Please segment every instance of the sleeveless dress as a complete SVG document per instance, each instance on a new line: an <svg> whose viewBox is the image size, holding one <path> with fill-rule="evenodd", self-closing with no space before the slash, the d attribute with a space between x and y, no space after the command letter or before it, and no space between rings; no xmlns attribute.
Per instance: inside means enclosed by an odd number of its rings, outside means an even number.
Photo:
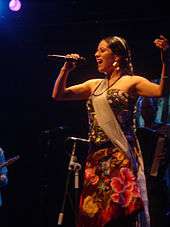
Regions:
<svg viewBox="0 0 170 227"><path fill-rule="evenodd" d="M147 227L150 225L146 221L148 213L147 208L147 197L145 181L142 184L141 192L134 183L134 174L137 176L140 165L143 172L143 164L140 150L135 133L135 109L136 97L132 96L118 89L109 88L111 89L106 90L107 94L107 100L111 108L114 112L117 120L125 136L133 151L133 156L135 160L135 163L138 167L135 173L132 172L132 164L126 153L112 143L100 126L99 126L95 117L95 112L92 103L92 98L91 96L87 102L87 106L89 121L89 139L91 142L89 151L85 165L83 186L80 198L80 203L78 227L114 227L123 226L130 227L134 226ZM137 212L132 215L128 215L134 207L134 201L137 200L140 193L144 194L143 198L146 209L146 212L141 210L142 205L141 201L137 201L138 207L136 207ZM124 207L128 207L127 214L123 213L118 205L120 204ZM126 191L124 194L123 192L126 187ZM139 212L143 215L138 215Z"/></svg>

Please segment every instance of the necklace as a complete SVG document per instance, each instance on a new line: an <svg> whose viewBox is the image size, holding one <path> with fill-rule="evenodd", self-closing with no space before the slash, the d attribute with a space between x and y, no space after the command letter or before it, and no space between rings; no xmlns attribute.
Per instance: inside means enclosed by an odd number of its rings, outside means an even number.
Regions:
<svg viewBox="0 0 170 227"><path fill-rule="evenodd" d="M109 85L109 80L106 78L99 83L95 89L92 95L96 96L100 96L101 95L112 87L120 78L120 75L117 79L116 77L116 81L115 79L111 85ZM101 85L102 85L101 89L102 91L98 93L96 92ZM107 82L107 86L106 88L106 84ZM102 89L103 87L103 91Z"/></svg>

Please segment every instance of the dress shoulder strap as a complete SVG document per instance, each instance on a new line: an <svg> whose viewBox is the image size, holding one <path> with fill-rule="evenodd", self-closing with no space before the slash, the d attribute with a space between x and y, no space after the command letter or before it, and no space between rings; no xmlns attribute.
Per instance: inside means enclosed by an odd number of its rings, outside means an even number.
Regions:
<svg viewBox="0 0 170 227"><path fill-rule="evenodd" d="M107 87L107 79L101 79L101 80L94 90L92 94L93 96L94 94L94 96L99 94L104 91L105 91L105 90Z"/></svg>

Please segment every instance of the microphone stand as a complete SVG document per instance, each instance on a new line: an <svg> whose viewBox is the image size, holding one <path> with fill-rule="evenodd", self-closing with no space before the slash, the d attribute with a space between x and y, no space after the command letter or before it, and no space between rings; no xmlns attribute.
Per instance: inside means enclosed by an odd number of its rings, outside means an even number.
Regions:
<svg viewBox="0 0 170 227"><path fill-rule="evenodd" d="M71 174L74 173L74 180L75 198L75 205L74 203L75 209L75 224L77 223L78 217L79 199L79 172L81 169L81 165L78 161L76 154L76 141L74 141L71 154L69 163L68 168L68 173L67 175L65 188L64 197L62 204L61 210L58 217L58 225L62 225L63 223L64 215L64 211L67 198L67 197L69 194L69 186Z"/></svg>

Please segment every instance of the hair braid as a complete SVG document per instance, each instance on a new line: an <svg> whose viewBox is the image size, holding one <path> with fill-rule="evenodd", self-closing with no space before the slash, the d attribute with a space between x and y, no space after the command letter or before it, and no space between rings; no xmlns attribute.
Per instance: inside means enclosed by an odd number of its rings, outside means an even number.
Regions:
<svg viewBox="0 0 170 227"><path fill-rule="evenodd" d="M131 57L131 52L125 39L117 36L110 36L104 39L109 45L109 46L113 52L113 53L118 55L121 56L120 65L122 75L129 74L129 75L133 75L133 67Z"/></svg>

